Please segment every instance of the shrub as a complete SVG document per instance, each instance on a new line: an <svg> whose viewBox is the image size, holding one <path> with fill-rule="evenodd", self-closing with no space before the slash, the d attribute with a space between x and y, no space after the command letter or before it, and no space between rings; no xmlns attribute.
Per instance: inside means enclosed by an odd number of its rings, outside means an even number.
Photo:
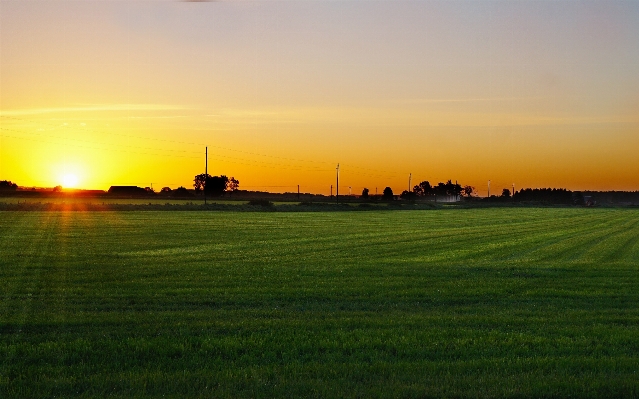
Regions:
<svg viewBox="0 0 639 399"><path fill-rule="evenodd" d="M250 200L248 203L248 205L254 206L271 207L275 205L270 201L265 199L264 199L253 199L255 200Z"/></svg>

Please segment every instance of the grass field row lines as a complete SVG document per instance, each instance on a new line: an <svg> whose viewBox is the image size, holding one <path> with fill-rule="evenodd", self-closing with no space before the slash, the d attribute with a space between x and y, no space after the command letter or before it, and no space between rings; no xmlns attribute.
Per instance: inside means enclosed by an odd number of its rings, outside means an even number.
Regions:
<svg viewBox="0 0 639 399"><path fill-rule="evenodd" d="M500 209L291 213L249 212L0 212L0 397L102 396L128 397L388 397L638 397L639 348L639 211L627 209Z"/></svg>

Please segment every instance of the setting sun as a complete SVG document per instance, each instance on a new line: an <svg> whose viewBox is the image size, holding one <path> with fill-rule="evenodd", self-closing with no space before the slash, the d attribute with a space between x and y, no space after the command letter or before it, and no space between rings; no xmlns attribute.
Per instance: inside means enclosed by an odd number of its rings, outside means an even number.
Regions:
<svg viewBox="0 0 639 399"><path fill-rule="evenodd" d="M76 175L74 174L67 174L63 176L62 180L62 184L64 188L75 188L78 184L78 179Z"/></svg>

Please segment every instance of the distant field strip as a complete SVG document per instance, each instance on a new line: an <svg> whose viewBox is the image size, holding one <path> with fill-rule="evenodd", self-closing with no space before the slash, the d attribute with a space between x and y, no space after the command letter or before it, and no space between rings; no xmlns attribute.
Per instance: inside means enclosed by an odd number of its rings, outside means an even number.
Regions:
<svg viewBox="0 0 639 399"><path fill-rule="evenodd" d="M109 212L0 212L0 397L222 397L639 397L639 209L488 208L417 211L318 212Z"/></svg>

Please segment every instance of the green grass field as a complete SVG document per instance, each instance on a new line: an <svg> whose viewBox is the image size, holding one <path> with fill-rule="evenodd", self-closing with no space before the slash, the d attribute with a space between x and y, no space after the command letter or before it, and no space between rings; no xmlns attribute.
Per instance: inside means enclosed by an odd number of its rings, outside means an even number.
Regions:
<svg viewBox="0 0 639 399"><path fill-rule="evenodd" d="M0 212L0 397L237 397L639 397L639 210L625 209L509 209L284 213L265 212Z"/></svg>

